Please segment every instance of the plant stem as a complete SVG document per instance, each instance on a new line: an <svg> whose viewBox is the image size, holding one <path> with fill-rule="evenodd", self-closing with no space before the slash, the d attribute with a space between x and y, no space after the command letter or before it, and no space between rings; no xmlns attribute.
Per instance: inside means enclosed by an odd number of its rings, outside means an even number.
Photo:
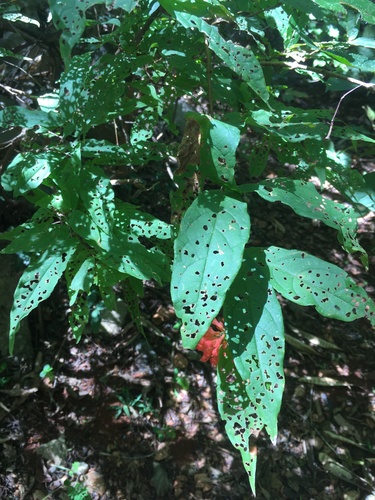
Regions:
<svg viewBox="0 0 375 500"><path fill-rule="evenodd" d="M212 86L211 73L212 69L211 58L211 54L208 43L207 37L205 35L205 45L207 61L206 69L207 71L207 75L208 95L209 109L209 113L212 117L213 111L213 107Z"/></svg>

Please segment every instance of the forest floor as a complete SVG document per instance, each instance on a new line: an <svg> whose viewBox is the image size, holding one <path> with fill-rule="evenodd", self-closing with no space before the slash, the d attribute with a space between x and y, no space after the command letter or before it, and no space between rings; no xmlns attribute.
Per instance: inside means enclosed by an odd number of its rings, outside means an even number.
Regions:
<svg viewBox="0 0 375 500"><path fill-rule="evenodd" d="M209 364L200 362L200 353L183 350L168 290L147 283L141 306L145 337L135 328L123 302L119 301L118 311L109 314L93 304L92 323L79 344L69 335L66 318L68 306L63 289L57 290L29 320L34 339L34 364L13 368L10 360L3 363L0 375L0 498L8 500L19 499L127 500L138 499L253 499L239 454L229 442L217 411L215 391L215 371ZM375 336L366 320L344 323L320 317L313 308L302 308L282 301L287 338L285 362L286 387L279 419L278 442L273 446L264 432L258 437L257 499L374 499L375 455L374 445L375 425ZM302 249L341 266L374 297L375 257L371 258L368 273L356 258L343 253L333 230L297 216L288 208L276 203L271 206L260 200L257 210L262 217L252 219L252 240L255 245L272 244L285 247ZM375 218L373 214L360 219L359 234L362 245L374 255ZM51 365L50 377L41 378L40 374L45 365Z"/></svg>

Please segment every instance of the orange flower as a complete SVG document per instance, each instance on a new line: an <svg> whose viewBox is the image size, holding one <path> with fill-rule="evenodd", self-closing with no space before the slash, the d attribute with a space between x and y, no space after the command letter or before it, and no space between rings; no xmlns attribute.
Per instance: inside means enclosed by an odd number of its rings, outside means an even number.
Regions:
<svg viewBox="0 0 375 500"><path fill-rule="evenodd" d="M226 347L225 332L224 326L223 322L216 319L214 319L211 325L205 334L201 339L196 348L196 349L204 353L200 361L210 361L212 366L217 366L219 353L221 346Z"/></svg>

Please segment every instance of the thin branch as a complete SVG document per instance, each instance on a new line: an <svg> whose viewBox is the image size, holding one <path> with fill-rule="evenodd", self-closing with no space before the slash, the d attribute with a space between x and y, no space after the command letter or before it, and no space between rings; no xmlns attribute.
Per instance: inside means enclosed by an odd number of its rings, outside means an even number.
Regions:
<svg viewBox="0 0 375 500"><path fill-rule="evenodd" d="M335 119L340 106L344 98L352 92L356 90L361 87L361 85L357 85L357 86L351 89L343 95L340 99L338 103L335 111L330 123L330 126L329 131L325 139L329 139L331 135Z"/></svg>
<svg viewBox="0 0 375 500"><path fill-rule="evenodd" d="M212 72L211 53L209 47L208 40L206 36L205 37L205 45L207 61L206 72L207 70L207 75L208 95L209 109L209 113L212 117L213 111L213 104L212 89L211 70Z"/></svg>
<svg viewBox="0 0 375 500"><path fill-rule="evenodd" d="M350 77L322 68L317 68L310 66L304 65L296 62L278 61L262 61L262 66L280 66L287 67L291 69L299 69L323 75L324 76L336 78L352 83L370 90L375 91L375 83L370 83L364 82L355 78Z"/></svg>

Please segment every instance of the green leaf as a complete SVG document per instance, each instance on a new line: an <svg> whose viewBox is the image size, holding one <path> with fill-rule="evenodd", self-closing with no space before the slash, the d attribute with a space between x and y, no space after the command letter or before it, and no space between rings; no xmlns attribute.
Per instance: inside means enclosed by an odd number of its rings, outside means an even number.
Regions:
<svg viewBox="0 0 375 500"><path fill-rule="evenodd" d="M93 66L90 53L85 53L72 59L67 70L61 75L60 94L60 112L65 125L64 130L65 136L72 135L77 137L82 134L86 134L91 127L112 121L120 115L127 115L146 105L139 99L131 99L127 97L123 81L131 74L132 62L126 54L108 55L104 56Z"/></svg>
<svg viewBox="0 0 375 500"><path fill-rule="evenodd" d="M273 246L266 250L266 260L269 268L273 287L286 298L303 306L314 306L319 313L327 317L349 322L362 317L367 318L375 327L375 304L368 296L364 289L356 285L346 272L333 264L326 262L307 253L296 250L288 250Z"/></svg>
<svg viewBox="0 0 375 500"><path fill-rule="evenodd" d="M240 451L244 467L247 472L252 491L255 495L255 480L257 456L257 451L251 440L252 435L257 436L264 426L262 421L259 419L247 393L244 382L237 370L235 366L234 361L229 349L227 349L223 352L220 352L217 374L217 395L218 407L221 417L225 422L225 430L233 446Z"/></svg>
<svg viewBox="0 0 375 500"><path fill-rule="evenodd" d="M50 245L51 241L50 238L46 247L39 246L39 240L43 237L43 233L48 231L51 227L54 221L54 212L48 209L43 208L36 211L31 220L20 225L13 229L1 234L0 235L0 240L8 240L13 241L6 248L2 250L2 253L14 253L19 251L32 252L40 250L45 250ZM34 245L37 241L37 247Z"/></svg>
<svg viewBox="0 0 375 500"><path fill-rule="evenodd" d="M25 225L17 227L15 232L19 233L9 245L0 252L9 254L19 252L43 252L51 246L51 242L60 241L69 241L71 238L71 233L67 225L54 222L52 218L48 218L42 222L26 223ZM7 235L1 235L0 238L3 239Z"/></svg>
<svg viewBox="0 0 375 500"><path fill-rule="evenodd" d="M236 163L236 152L240 139L240 130L236 127L202 114L196 113L187 113L186 118L192 117L200 125L201 131L200 168L201 173L213 182L221 184L227 183L232 184L234 181L234 170Z"/></svg>
<svg viewBox="0 0 375 500"><path fill-rule="evenodd" d="M85 28L86 18L85 12L90 7L94 5L103 3L104 0L62 0L50 2L50 8L53 21L57 29L62 31L60 43L60 48L61 54L64 60L69 59L71 54L71 50L79 40Z"/></svg>
<svg viewBox="0 0 375 500"><path fill-rule="evenodd" d="M244 251L244 262L227 295L224 307L224 314L228 346L223 355L219 357L217 394L219 411L226 424L226 432L233 445L240 450L245 469L248 474L251 487L255 495L256 449L249 442L251 436L257 437L259 432L265 427L274 444L277 436L277 418L280 408L284 386L283 364L284 354L284 332L281 308L269 281L270 277L265 261L264 250L253 248Z"/></svg>
<svg viewBox="0 0 375 500"><path fill-rule="evenodd" d="M275 442L277 435L277 418L280 408L284 385L283 367L284 351L284 332L281 307L270 283L270 276L265 259L264 250L254 248L245 250L242 266L227 294L224 306L224 313L226 332L228 343L238 374L245 382L246 392L257 415L265 427L272 441Z"/></svg>
<svg viewBox="0 0 375 500"><path fill-rule="evenodd" d="M67 268L65 272L65 276L67 283L68 294L70 299L69 306L71 306L75 303L80 292L90 293L89 292L94 281L95 260L93 254L86 247L81 244L77 249L77 250L70 260Z"/></svg>
<svg viewBox="0 0 375 500"><path fill-rule="evenodd" d="M148 238L155 237L162 240L171 238L171 227L170 225L151 215L141 211L138 208L131 204L122 202L116 202L117 208L115 212L115 224L118 229L123 232L135 234L138 237L144 237Z"/></svg>
<svg viewBox="0 0 375 500"><path fill-rule="evenodd" d="M331 10L337 12L346 14L346 10L345 7L349 7L357 11L361 14L362 19L368 23L375 24L375 5L369 0L349 0L344 2L343 0L314 0L317 4L326 9Z"/></svg>
<svg viewBox="0 0 375 500"><path fill-rule="evenodd" d="M51 112L49 113L39 110L31 110L18 106L10 106L1 111L0 112L0 126L3 128L15 127L16 126L31 129L36 133L43 133L54 129L60 125L60 118L58 113Z"/></svg>
<svg viewBox="0 0 375 500"><path fill-rule="evenodd" d="M67 217L68 223L72 230L98 251L109 251L110 247L109 236L101 230L99 226L92 219L89 214L79 210L73 210Z"/></svg>
<svg viewBox="0 0 375 500"><path fill-rule="evenodd" d="M113 226L113 219L115 207L114 198L114 193L109 179L104 174L103 170L98 167L90 165L85 165L85 168L81 170L80 177L80 192L83 203L87 210L93 222L97 225L101 232L109 235Z"/></svg>
<svg viewBox="0 0 375 500"><path fill-rule="evenodd" d="M242 185L240 188L241 192L255 191L264 199L272 202L279 201L289 206L300 216L318 220L338 231L338 238L345 250L352 253L358 251L364 254L366 253L359 243L356 236L358 215L353 208L323 197L311 182L281 178L277 178L263 181L257 185Z"/></svg>
<svg viewBox="0 0 375 500"><path fill-rule="evenodd" d="M156 247L149 249L141 243L135 235L123 234L115 230L109 244L111 250L97 257L113 269L141 280L154 280L161 284L170 280L170 259Z"/></svg>
<svg viewBox="0 0 375 500"><path fill-rule="evenodd" d="M199 17L182 12L175 11L175 15L177 20L186 28L197 29L206 36L209 48L233 71L243 79L249 86L264 102L268 102L269 96L261 66L255 55L253 53L250 48L242 46L226 40L220 35L217 27L209 24Z"/></svg>
<svg viewBox="0 0 375 500"><path fill-rule="evenodd" d="M91 245L98 252L97 257L106 264L120 273L129 275L141 280L149 280L153 279L160 283L168 281L170 276L170 259L157 248L147 248L140 242L136 233L127 233L114 226L110 234L105 233L91 218L89 214L76 210L68 216L69 224L75 232Z"/></svg>
<svg viewBox="0 0 375 500"><path fill-rule="evenodd" d="M185 348L194 348L219 312L222 306L227 291L235 277L241 265L242 254L250 232L250 222L247 210L246 204L229 197L218 191L203 192L196 198L186 212L182 220L179 232L174 244L174 252L175 258L172 271L171 292L176 314L182 321L181 331Z"/></svg>
<svg viewBox="0 0 375 500"><path fill-rule="evenodd" d="M223 6L221 0L195 0L193 3L189 0L161 0L160 4L172 15L179 11L183 12L204 18L213 18L217 16L224 18L230 18L232 17L229 10Z"/></svg>
<svg viewBox="0 0 375 500"><path fill-rule="evenodd" d="M36 188L49 176L52 170L58 167L61 160L60 154L51 150L47 152L38 154L30 153L18 154L10 164L2 176L2 185L5 190L10 191L14 190L14 196L18 196Z"/></svg>
<svg viewBox="0 0 375 500"><path fill-rule="evenodd" d="M355 203L360 204L364 206L369 210L375 211L375 172L371 172L367 174L362 176L362 181L360 186L348 186L345 192L351 199Z"/></svg>
<svg viewBox="0 0 375 500"><path fill-rule="evenodd" d="M89 320L90 312L88 303L86 298L86 294L82 292L79 292L71 308L68 318L69 323L73 334L78 344L82 336L84 329L87 324Z"/></svg>
<svg viewBox="0 0 375 500"><path fill-rule="evenodd" d="M12 356L14 347L15 335L19 328L21 320L27 316L34 309L38 306L41 301L45 300L49 297L63 273L69 261L75 250L78 243L79 242L71 238L67 240L52 241L50 246L45 252L40 255L35 254L31 258L30 263L22 275L16 288L14 295L14 301L10 316L9 350Z"/></svg>
<svg viewBox="0 0 375 500"><path fill-rule="evenodd" d="M139 4L139 0L106 0L106 3L108 7L109 5L111 9L115 9L120 8L124 10L128 13L132 12L138 5Z"/></svg>
<svg viewBox="0 0 375 500"><path fill-rule="evenodd" d="M145 336L144 328L143 328L141 312L139 307L140 305L140 297L142 298L144 294L144 290L142 281L136 279L129 276L125 281L123 287L123 292L125 301L129 309L129 312L132 320L141 334Z"/></svg>

